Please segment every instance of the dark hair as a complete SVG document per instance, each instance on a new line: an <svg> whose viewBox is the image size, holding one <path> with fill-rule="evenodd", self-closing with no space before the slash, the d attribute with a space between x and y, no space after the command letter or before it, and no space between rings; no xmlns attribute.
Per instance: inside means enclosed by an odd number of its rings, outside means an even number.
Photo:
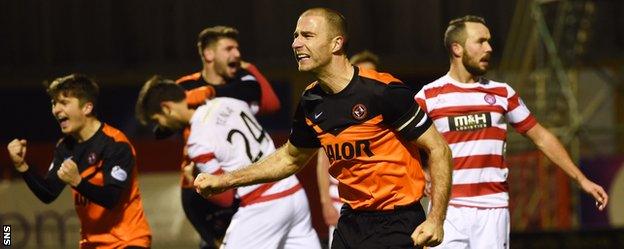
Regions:
<svg viewBox="0 0 624 249"><path fill-rule="evenodd" d="M367 50L358 53L352 56L350 59L351 64L355 65L356 64L365 62L369 62L373 64L377 67L378 67L380 62L379 57L375 54Z"/></svg>
<svg viewBox="0 0 624 249"><path fill-rule="evenodd" d="M47 93L52 100L55 100L61 96L70 97L74 97L78 99L81 106L91 101L94 111L99 93L99 87L95 81L85 75L75 73L66 76L57 78L49 84L45 83Z"/></svg>
<svg viewBox="0 0 624 249"><path fill-rule="evenodd" d="M184 90L177 84L173 81L156 75L150 78L143 86L139 94L135 108L136 116L139 121L144 125L149 123L151 116L162 112L161 103L165 101L173 101L175 102L184 101L186 96Z"/></svg>
<svg viewBox="0 0 624 249"><path fill-rule="evenodd" d="M210 27L205 29L200 32L198 36L197 45L201 52L207 47L216 44L220 39L224 38L228 38L238 40L238 36L239 32L238 30L232 27L224 26L216 26Z"/></svg>
<svg viewBox="0 0 624 249"><path fill-rule="evenodd" d="M326 20L329 25L330 30L334 33L329 35L335 36L343 36L344 42L343 48L346 48L347 43L349 36L348 38L347 22L345 17L339 12L332 9L318 7L320 8L314 8L306 10L301 16L313 14L319 14L323 16Z"/></svg>
<svg viewBox="0 0 624 249"><path fill-rule="evenodd" d="M484 18L477 16L471 15L467 15L462 17L454 19L450 21L444 35L444 44L450 55L451 53L451 47L453 43L458 43L463 45L466 39L465 24L467 22L480 23L486 25Z"/></svg>

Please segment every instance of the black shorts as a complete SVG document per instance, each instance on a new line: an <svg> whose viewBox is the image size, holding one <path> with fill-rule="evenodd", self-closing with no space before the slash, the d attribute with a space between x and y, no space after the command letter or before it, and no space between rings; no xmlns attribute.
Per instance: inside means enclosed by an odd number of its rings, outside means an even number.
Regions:
<svg viewBox="0 0 624 249"><path fill-rule="evenodd" d="M197 193L194 188L182 188L181 195L183 209L188 219L204 241L208 244L201 248L215 248L215 241L220 241L223 239L232 217L238 208L238 201L234 202L233 206L229 207L221 207L207 200Z"/></svg>
<svg viewBox="0 0 624 249"><path fill-rule="evenodd" d="M382 249L407 248L412 249L421 247L415 247L411 235L414 231L425 219L425 213L420 203L416 203L409 206L403 207L390 211L357 211L350 208L347 204L343 205L338 223L333 234L332 249Z"/></svg>

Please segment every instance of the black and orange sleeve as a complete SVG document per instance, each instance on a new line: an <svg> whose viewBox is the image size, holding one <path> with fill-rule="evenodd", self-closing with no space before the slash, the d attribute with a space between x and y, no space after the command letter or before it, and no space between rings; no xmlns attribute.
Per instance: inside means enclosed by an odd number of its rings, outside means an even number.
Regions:
<svg viewBox="0 0 624 249"><path fill-rule="evenodd" d="M135 163L135 159L129 144L125 142L114 142L108 146L108 148L104 151L103 160L104 185L115 185L122 188L126 188L129 184L133 168Z"/></svg>
<svg viewBox="0 0 624 249"><path fill-rule="evenodd" d="M430 127L432 123L428 116L420 107L414 99L416 92L415 92L403 84L393 84L388 85L384 91L382 97L382 112L384 123L396 130L403 139L410 141L419 137Z"/></svg>
<svg viewBox="0 0 624 249"><path fill-rule="evenodd" d="M29 188L35 195L39 199L44 203L48 204L54 201L60 194L66 185L59 179L56 173L59 169L60 165L64 159L61 154L58 150L58 145L54 152L53 160L48 170L47 174L45 178L41 176L33 169L33 165L30 166L28 170L21 174L23 178Z"/></svg>
<svg viewBox="0 0 624 249"><path fill-rule="evenodd" d="M82 180L75 189L82 195L91 201L97 204L106 208L111 209L118 203L121 195L122 188L118 186L114 185L106 185L102 187L92 184L85 180Z"/></svg>
<svg viewBox="0 0 624 249"><path fill-rule="evenodd" d="M304 108L300 102L293 118L292 126L290 135L289 139L290 143L297 147L308 148L317 148L321 146L320 142L315 132L311 127L306 124L305 117Z"/></svg>

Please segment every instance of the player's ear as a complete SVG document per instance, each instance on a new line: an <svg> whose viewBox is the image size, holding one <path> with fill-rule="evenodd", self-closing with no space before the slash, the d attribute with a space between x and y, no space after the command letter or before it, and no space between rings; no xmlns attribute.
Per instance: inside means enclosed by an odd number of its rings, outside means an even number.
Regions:
<svg viewBox="0 0 624 249"><path fill-rule="evenodd" d="M167 101L164 101L160 103L161 111L163 114L168 115L171 113L171 103Z"/></svg>
<svg viewBox="0 0 624 249"><path fill-rule="evenodd" d="M93 104L92 102L88 102L84 104L82 108L82 111L84 115L88 115L92 114L93 110Z"/></svg>
<svg viewBox="0 0 624 249"><path fill-rule="evenodd" d="M345 40L344 36L337 36L332 39L332 53L336 53L344 48Z"/></svg>
<svg viewBox="0 0 624 249"><path fill-rule="evenodd" d="M212 62L214 59L214 51L208 47L204 49L203 50L202 52L200 49L201 58L202 56L203 61L208 62Z"/></svg>
<svg viewBox="0 0 624 249"><path fill-rule="evenodd" d="M462 57L464 50L463 46L461 44L454 42L451 45L451 52L454 58L458 58Z"/></svg>

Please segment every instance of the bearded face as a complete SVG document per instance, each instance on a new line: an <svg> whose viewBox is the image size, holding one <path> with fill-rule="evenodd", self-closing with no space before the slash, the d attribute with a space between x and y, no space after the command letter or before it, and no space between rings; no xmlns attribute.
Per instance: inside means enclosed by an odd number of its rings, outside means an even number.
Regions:
<svg viewBox="0 0 624 249"><path fill-rule="evenodd" d="M491 55L491 53L487 53L483 55L479 56L481 57L471 56L465 49L462 58L462 62L467 71L471 74L477 76L481 76L487 73L487 71L489 68L489 62Z"/></svg>
<svg viewBox="0 0 624 249"><path fill-rule="evenodd" d="M486 26L480 23L466 23L466 39L463 46L462 61L463 65L468 72L476 76L482 76L487 72L492 51L492 48L489 42L491 38L489 30Z"/></svg>

